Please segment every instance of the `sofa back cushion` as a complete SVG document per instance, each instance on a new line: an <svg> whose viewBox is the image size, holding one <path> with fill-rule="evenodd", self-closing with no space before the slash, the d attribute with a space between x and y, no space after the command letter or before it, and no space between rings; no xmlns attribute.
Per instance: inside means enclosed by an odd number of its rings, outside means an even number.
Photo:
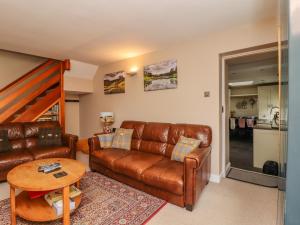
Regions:
<svg viewBox="0 0 300 225"><path fill-rule="evenodd" d="M8 123L6 124L0 124L0 130L4 130L7 131L8 137L8 139L11 145L12 150L17 149L25 148L24 134L24 130L23 127L21 123Z"/></svg>
<svg viewBox="0 0 300 225"><path fill-rule="evenodd" d="M139 150L141 142L141 140L144 128L146 123L145 122L137 121L125 121L121 124L121 128L127 129L131 129L135 130L133 132L131 144L131 149L134 150Z"/></svg>
<svg viewBox="0 0 300 225"><path fill-rule="evenodd" d="M212 137L212 132L210 127L208 126L203 125L187 124L172 124L169 131L168 136L168 142L166 152L166 156L170 158L172 154L174 147L178 141L181 135L182 136L189 138L197 139L201 141L199 148L200 147L207 147L211 145Z"/></svg>
<svg viewBox="0 0 300 225"><path fill-rule="evenodd" d="M21 123L8 123L6 124L1 124L0 126L0 130L7 130L8 134L8 139L11 140L16 140L24 138L24 134L23 127Z"/></svg>
<svg viewBox="0 0 300 225"><path fill-rule="evenodd" d="M60 124L56 121L44 121L42 122L28 122L24 123L24 127L25 147L28 148L33 148L39 145L38 137L39 135L39 128L59 128L60 126Z"/></svg>
<svg viewBox="0 0 300 225"><path fill-rule="evenodd" d="M60 127L56 127L52 128L39 128L39 132L38 143L39 146L46 146L44 147L53 146L61 146L62 144L62 131Z"/></svg>
<svg viewBox="0 0 300 225"><path fill-rule="evenodd" d="M156 154L165 155L167 147L168 134L169 130L171 124L167 123L155 123L151 122L146 124L144 130L140 147L140 151L152 153Z"/></svg>
<svg viewBox="0 0 300 225"><path fill-rule="evenodd" d="M8 131L6 130L0 130L0 152L6 152L11 150L11 145L8 139Z"/></svg>
<svg viewBox="0 0 300 225"><path fill-rule="evenodd" d="M172 152L180 136L184 136L188 138L199 139L201 142L199 147L207 147L211 145L212 137L212 132L210 127L205 125L185 124L156 123L151 122L133 121L124 121L121 126L121 128L130 129L134 130L132 138L131 147L132 150L137 150L157 154L163 155L171 159Z"/></svg>

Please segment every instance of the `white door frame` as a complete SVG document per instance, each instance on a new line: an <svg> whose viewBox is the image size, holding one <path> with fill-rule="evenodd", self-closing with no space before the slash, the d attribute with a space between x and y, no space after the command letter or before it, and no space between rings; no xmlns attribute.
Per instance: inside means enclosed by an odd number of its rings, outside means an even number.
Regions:
<svg viewBox="0 0 300 225"><path fill-rule="evenodd" d="M226 152L229 156L229 120L228 103L226 100L226 92L228 89L226 80L227 81L226 64L226 60L235 58L269 52L278 51L277 43L272 43L270 44L264 45L237 51L219 54L220 60L220 65L221 87L221 97L220 106L223 110L220 120L222 121L221 125L221 129L220 134L221 132L220 142L221 144L222 170L221 176L225 178L230 168L230 162L226 162Z"/></svg>

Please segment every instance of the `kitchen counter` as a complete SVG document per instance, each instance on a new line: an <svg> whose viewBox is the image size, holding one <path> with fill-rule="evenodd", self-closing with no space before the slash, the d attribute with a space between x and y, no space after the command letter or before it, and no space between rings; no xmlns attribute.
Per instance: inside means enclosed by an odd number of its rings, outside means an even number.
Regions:
<svg viewBox="0 0 300 225"><path fill-rule="evenodd" d="M277 127L273 127L269 124L256 124L254 127L254 129L258 129L269 130L277 130L280 128Z"/></svg>
<svg viewBox="0 0 300 225"><path fill-rule="evenodd" d="M270 130L279 130L279 127L273 127L269 124L256 124L254 127L254 129ZM285 125L281 125L281 131L287 131L287 126Z"/></svg>

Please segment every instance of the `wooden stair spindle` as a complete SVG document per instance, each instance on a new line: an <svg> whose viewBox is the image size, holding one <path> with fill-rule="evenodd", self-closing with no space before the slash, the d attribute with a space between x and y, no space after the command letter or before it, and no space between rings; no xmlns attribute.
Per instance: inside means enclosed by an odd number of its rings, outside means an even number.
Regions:
<svg viewBox="0 0 300 225"><path fill-rule="evenodd" d="M64 98L63 75L66 70L70 70L71 68L70 60L58 61L59 60L48 59L48 60L11 83L0 90L0 123L9 122L28 122L37 120L57 103L59 106L58 118L64 131Z"/></svg>

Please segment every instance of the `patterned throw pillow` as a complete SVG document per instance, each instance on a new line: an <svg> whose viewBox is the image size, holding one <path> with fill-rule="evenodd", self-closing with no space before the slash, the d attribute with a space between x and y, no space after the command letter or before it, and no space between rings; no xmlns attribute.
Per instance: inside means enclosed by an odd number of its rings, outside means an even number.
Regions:
<svg viewBox="0 0 300 225"><path fill-rule="evenodd" d="M112 146L113 139L114 137L114 133L111 133L107 134L101 134L96 136L98 136L101 148L111 148Z"/></svg>
<svg viewBox="0 0 300 225"><path fill-rule="evenodd" d="M54 128L39 128L39 132L38 141L40 146L61 146L62 144L62 132L60 127L56 127Z"/></svg>
<svg viewBox="0 0 300 225"><path fill-rule="evenodd" d="M117 128L113 140L112 147L114 148L118 148L123 149L130 150L132 137L133 131L133 129L131 129Z"/></svg>
<svg viewBox="0 0 300 225"><path fill-rule="evenodd" d="M8 139L8 131L6 130L0 130L0 152L6 152L11 150L11 148L12 150L11 145Z"/></svg>
<svg viewBox="0 0 300 225"><path fill-rule="evenodd" d="M201 141L196 139L188 138L185 137L181 135L177 143L174 148L173 152L172 153L171 160L180 161L178 162L183 162L186 155L187 155L194 150L200 145Z"/></svg>

